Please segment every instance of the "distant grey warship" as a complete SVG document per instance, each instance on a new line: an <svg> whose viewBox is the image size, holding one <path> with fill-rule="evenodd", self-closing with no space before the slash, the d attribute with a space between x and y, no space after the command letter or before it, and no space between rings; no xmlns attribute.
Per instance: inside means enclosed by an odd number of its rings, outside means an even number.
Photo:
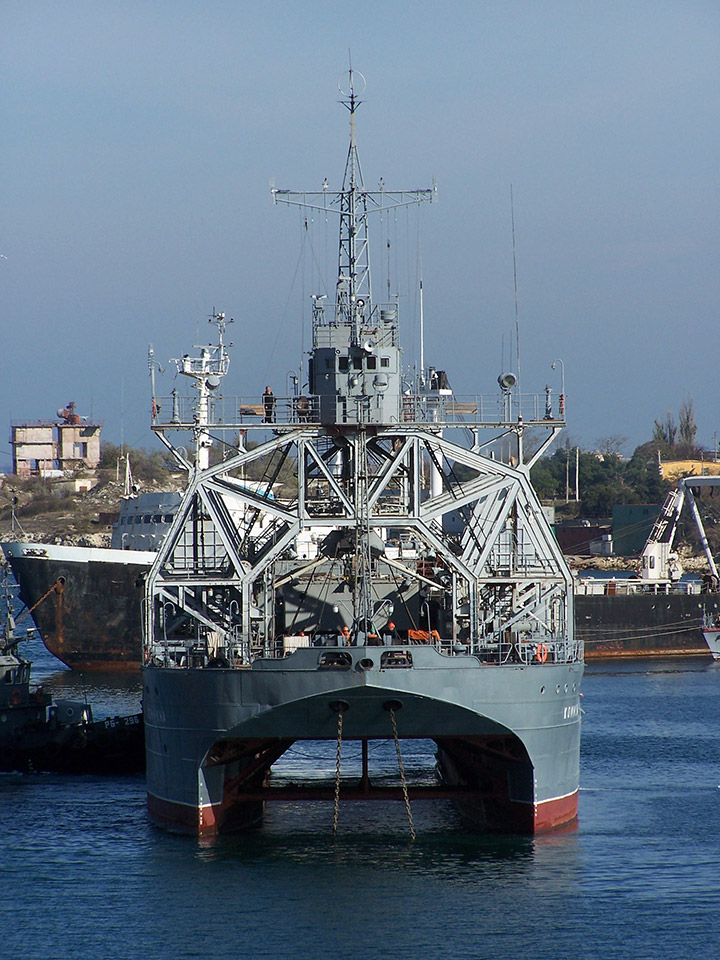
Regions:
<svg viewBox="0 0 720 960"><path fill-rule="evenodd" d="M336 814L341 799L398 799L408 807L416 797L454 798L474 828L531 834L566 825L577 816L583 648L574 638L572 577L529 481L529 469L564 426L546 396L520 395L515 374L501 375L495 395L459 397L443 372L421 364L411 376L403 370L396 297L375 303L371 291L368 223L371 214L434 200L435 190L365 189L355 140L358 72L352 73L342 102L350 113L350 141L342 188L300 193L272 188L273 201L339 216L339 264L334 302L314 296L308 380L283 398L268 391L262 401L222 397L218 387L228 370L224 314L213 314L218 341L176 361L178 371L192 380L195 399L153 397L153 429L188 469L189 484L147 576L143 612L143 683L149 815L158 825L195 834L214 834L258 824L268 800L334 800ZM337 742L338 774L334 784L274 787L270 768L295 741L322 740ZM409 786L402 771L401 743L421 737L437 745L437 782ZM400 763L397 785L373 785L367 744L375 739L394 740ZM359 783L340 776L341 747L348 740L361 742L363 767ZM211 466L208 452L223 430L235 438L223 462ZM196 463L168 438L174 429L194 432ZM527 428L544 437L529 456L522 441Z"/></svg>

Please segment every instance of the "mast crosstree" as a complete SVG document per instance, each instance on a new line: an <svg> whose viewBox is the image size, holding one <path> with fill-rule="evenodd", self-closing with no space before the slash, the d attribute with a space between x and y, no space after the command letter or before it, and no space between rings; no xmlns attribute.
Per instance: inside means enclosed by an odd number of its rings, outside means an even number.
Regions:
<svg viewBox="0 0 720 960"><path fill-rule="evenodd" d="M361 333L363 325L373 314L368 219L371 213L437 200L437 184L425 189L392 191L386 189L381 179L379 190L367 190L364 184L355 135L355 115L361 102L355 90L355 76L361 78L364 91L365 79L357 71L349 70L349 89L340 102L348 109L350 116L350 139L341 191L332 194L326 180L321 191L299 191L271 188L273 202L339 214L340 220L338 274L336 284L335 323L348 325L351 330L350 346L362 346Z"/></svg>

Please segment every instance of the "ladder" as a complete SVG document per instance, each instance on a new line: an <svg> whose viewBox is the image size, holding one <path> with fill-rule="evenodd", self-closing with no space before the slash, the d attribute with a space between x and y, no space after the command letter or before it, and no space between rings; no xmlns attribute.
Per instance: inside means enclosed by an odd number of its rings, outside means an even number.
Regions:
<svg viewBox="0 0 720 960"><path fill-rule="evenodd" d="M682 509L682 504L684 497L684 490L679 488L669 493L656 519L645 546L661 542L672 543L674 536L677 519Z"/></svg>

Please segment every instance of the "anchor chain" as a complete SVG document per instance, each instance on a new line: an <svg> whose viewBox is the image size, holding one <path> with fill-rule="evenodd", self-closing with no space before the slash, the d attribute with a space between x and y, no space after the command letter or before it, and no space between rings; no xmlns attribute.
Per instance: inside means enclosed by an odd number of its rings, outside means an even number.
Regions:
<svg viewBox="0 0 720 960"><path fill-rule="evenodd" d="M333 837L334 839L337 835L338 820L339 814L340 784L341 758L342 730L343 722L343 709L339 707L338 712L337 747L336 756L336 772L334 802Z"/></svg>
<svg viewBox="0 0 720 960"><path fill-rule="evenodd" d="M411 837L412 841L416 839L411 808L400 747L394 708L390 707L389 711L393 728L393 732L401 779L403 796L409 824Z"/></svg>

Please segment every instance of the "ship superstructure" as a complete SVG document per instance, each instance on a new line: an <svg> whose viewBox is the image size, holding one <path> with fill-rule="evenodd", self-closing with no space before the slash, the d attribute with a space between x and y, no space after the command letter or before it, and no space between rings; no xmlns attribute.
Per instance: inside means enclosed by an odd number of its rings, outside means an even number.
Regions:
<svg viewBox="0 0 720 960"><path fill-rule="evenodd" d="M223 397L217 387L227 370L223 315L212 316L220 334L217 349L177 363L197 384L196 400L153 398L153 429L173 449L171 431L190 430L205 451L223 431L236 439L216 465L199 456L189 468L189 484L147 578L144 611L144 705L146 728L148 804L152 819L171 827L205 834L255 823L265 801L279 798L267 781L271 765L297 739L356 739L363 743L362 788L336 784L331 796L400 797L399 788L374 788L367 769L368 740L393 736L398 747L405 737L435 740L444 784L422 788L422 796L455 796L481 827L533 832L569 822L577 813L582 651L573 634L572 578L529 481L529 468L564 425L545 397L514 394L515 376L503 375L493 396L458 397L442 371L424 368L408 379L400 349L398 299L375 303L371 286L368 224L373 211L434 200L435 188L415 191L365 190L355 140L356 72L343 103L350 113L350 143L341 191L297 192L273 189L273 200L339 214L339 262L334 304L314 297L308 389L283 398L267 393L261 401ZM529 427L546 433L532 457L526 457L522 438ZM403 799L411 800L403 777ZM300 792L310 799L324 792Z"/></svg>

